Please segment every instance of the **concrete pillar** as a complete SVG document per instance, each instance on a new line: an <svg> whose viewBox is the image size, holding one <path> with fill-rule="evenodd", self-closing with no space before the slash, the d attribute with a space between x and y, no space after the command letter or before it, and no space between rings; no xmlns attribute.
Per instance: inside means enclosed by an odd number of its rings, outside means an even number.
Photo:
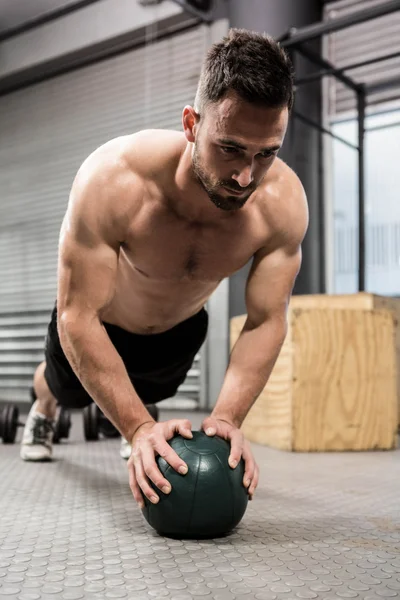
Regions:
<svg viewBox="0 0 400 600"><path fill-rule="evenodd" d="M295 288L295 293L315 293L323 291L323 249L321 177L321 134L292 116L280 157L292 167L301 179L307 194L310 212L310 223L309 230L303 245L303 264ZM240 27L269 34L276 38L280 37L293 27L298 28L322 20L321 0L229 0L229 23L231 27ZM318 122L321 122L321 101L319 84L301 86L296 93L295 110ZM229 311L231 317L246 312L244 297L245 284L250 264L230 278ZM300 77L319 69L295 53L293 58L296 75ZM318 40L309 46L320 53L320 41Z"/></svg>

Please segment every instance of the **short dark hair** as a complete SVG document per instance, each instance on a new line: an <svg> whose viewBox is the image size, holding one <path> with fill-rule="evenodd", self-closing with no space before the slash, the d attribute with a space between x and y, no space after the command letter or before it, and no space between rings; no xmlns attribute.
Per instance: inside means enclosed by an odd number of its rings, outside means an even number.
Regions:
<svg viewBox="0 0 400 600"><path fill-rule="evenodd" d="M227 36L210 48L204 61L197 91L195 103L195 109L200 113L206 104L217 102L222 99L230 91L234 91L247 102L272 108L286 107L290 110L293 104L293 72L291 62L287 54L271 36L242 29L231 29Z"/></svg>

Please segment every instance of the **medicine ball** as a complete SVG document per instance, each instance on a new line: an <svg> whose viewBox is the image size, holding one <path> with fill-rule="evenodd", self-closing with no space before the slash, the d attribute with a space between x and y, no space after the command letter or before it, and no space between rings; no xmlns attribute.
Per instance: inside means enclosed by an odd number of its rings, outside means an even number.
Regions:
<svg viewBox="0 0 400 600"><path fill-rule="evenodd" d="M176 538L208 538L224 536L237 526L244 514L248 503L248 493L243 484L245 467L243 458L234 470L229 465L230 443L218 436L210 437L203 432L193 431L193 439L187 439L178 434L168 442L174 450L185 462L189 469L187 475L181 475L159 456L155 459L159 469L172 486L171 494L165 494L149 481L161 500L155 506L146 497L143 513L147 521L160 535Z"/></svg>

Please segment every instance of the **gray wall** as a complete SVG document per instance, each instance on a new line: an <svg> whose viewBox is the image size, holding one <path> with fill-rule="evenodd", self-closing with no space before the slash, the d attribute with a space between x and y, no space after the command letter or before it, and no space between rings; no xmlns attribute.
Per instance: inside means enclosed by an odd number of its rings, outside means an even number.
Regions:
<svg viewBox="0 0 400 600"><path fill-rule="evenodd" d="M294 169L301 179L306 190L310 211L310 227L303 246L303 265L296 284L295 293L312 293L322 291L323 286L322 267L322 249L320 204L321 206L320 179L320 133L304 125L292 116L280 157ZM321 0L257 0L230 0L229 20L232 27L241 27L267 33L277 38L283 35L292 27L300 28L304 26L321 20ZM301 88L296 93L296 110L319 122L321 113L320 104L320 87L314 85ZM229 312L231 317L246 313L244 298L245 284L250 264L230 278ZM301 76L317 68L301 59L293 60L297 76ZM313 47L319 50L319 42Z"/></svg>
<svg viewBox="0 0 400 600"><path fill-rule="evenodd" d="M79 0L32 0L28 2L19 0L0 0L0 34L4 34L10 31L20 27L29 21L36 20L57 10L69 8L73 7Z"/></svg>
<svg viewBox="0 0 400 600"><path fill-rule="evenodd" d="M0 92L8 90L19 84L33 82L38 78L57 73L62 68L76 67L86 62L119 50L131 48L144 42L149 34L159 36L182 26L187 26L191 22L195 23L196 19L185 12L172 0L164 0L161 4L153 6L141 6L137 0L101 0L93 4L4 41L0 43ZM152 26L157 21L157 27Z"/></svg>

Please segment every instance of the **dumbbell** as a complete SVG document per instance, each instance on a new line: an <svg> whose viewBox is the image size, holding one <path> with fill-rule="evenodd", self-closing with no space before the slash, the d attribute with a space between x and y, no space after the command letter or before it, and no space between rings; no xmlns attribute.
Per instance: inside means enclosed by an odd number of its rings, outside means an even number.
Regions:
<svg viewBox="0 0 400 600"><path fill-rule="evenodd" d="M55 429L53 439L53 443L58 443L62 438L66 439L69 437L69 433L71 426L71 416L69 411L65 408L61 408L58 418L55 425Z"/></svg>
<svg viewBox="0 0 400 600"><path fill-rule="evenodd" d="M19 412L17 408L10 404L6 404L3 408L0 414L0 438L2 438L4 443L14 443L18 427L24 425L21 423L19 423Z"/></svg>
<svg viewBox="0 0 400 600"><path fill-rule="evenodd" d="M19 409L11 404L6 404L3 408L0 414L0 436L3 440L3 443L8 444L15 442L18 427L24 427L26 424L19 421ZM68 438L71 425L71 420L69 411L61 407L58 418L55 425L55 429L53 439L53 443L58 443L63 438Z"/></svg>
<svg viewBox="0 0 400 600"><path fill-rule="evenodd" d="M83 409L84 434L86 441L95 441L99 439L99 433L103 434L103 436L111 438L118 437L121 435L112 423L106 418L97 405L94 402ZM158 407L154 404L146 405L147 409L153 418L158 422L159 411Z"/></svg>
<svg viewBox="0 0 400 600"><path fill-rule="evenodd" d="M87 441L94 441L99 439L99 432L103 434L106 437L117 437L120 435L118 431L110 421L105 416L93 401L90 405L86 406L83 410L84 436Z"/></svg>

